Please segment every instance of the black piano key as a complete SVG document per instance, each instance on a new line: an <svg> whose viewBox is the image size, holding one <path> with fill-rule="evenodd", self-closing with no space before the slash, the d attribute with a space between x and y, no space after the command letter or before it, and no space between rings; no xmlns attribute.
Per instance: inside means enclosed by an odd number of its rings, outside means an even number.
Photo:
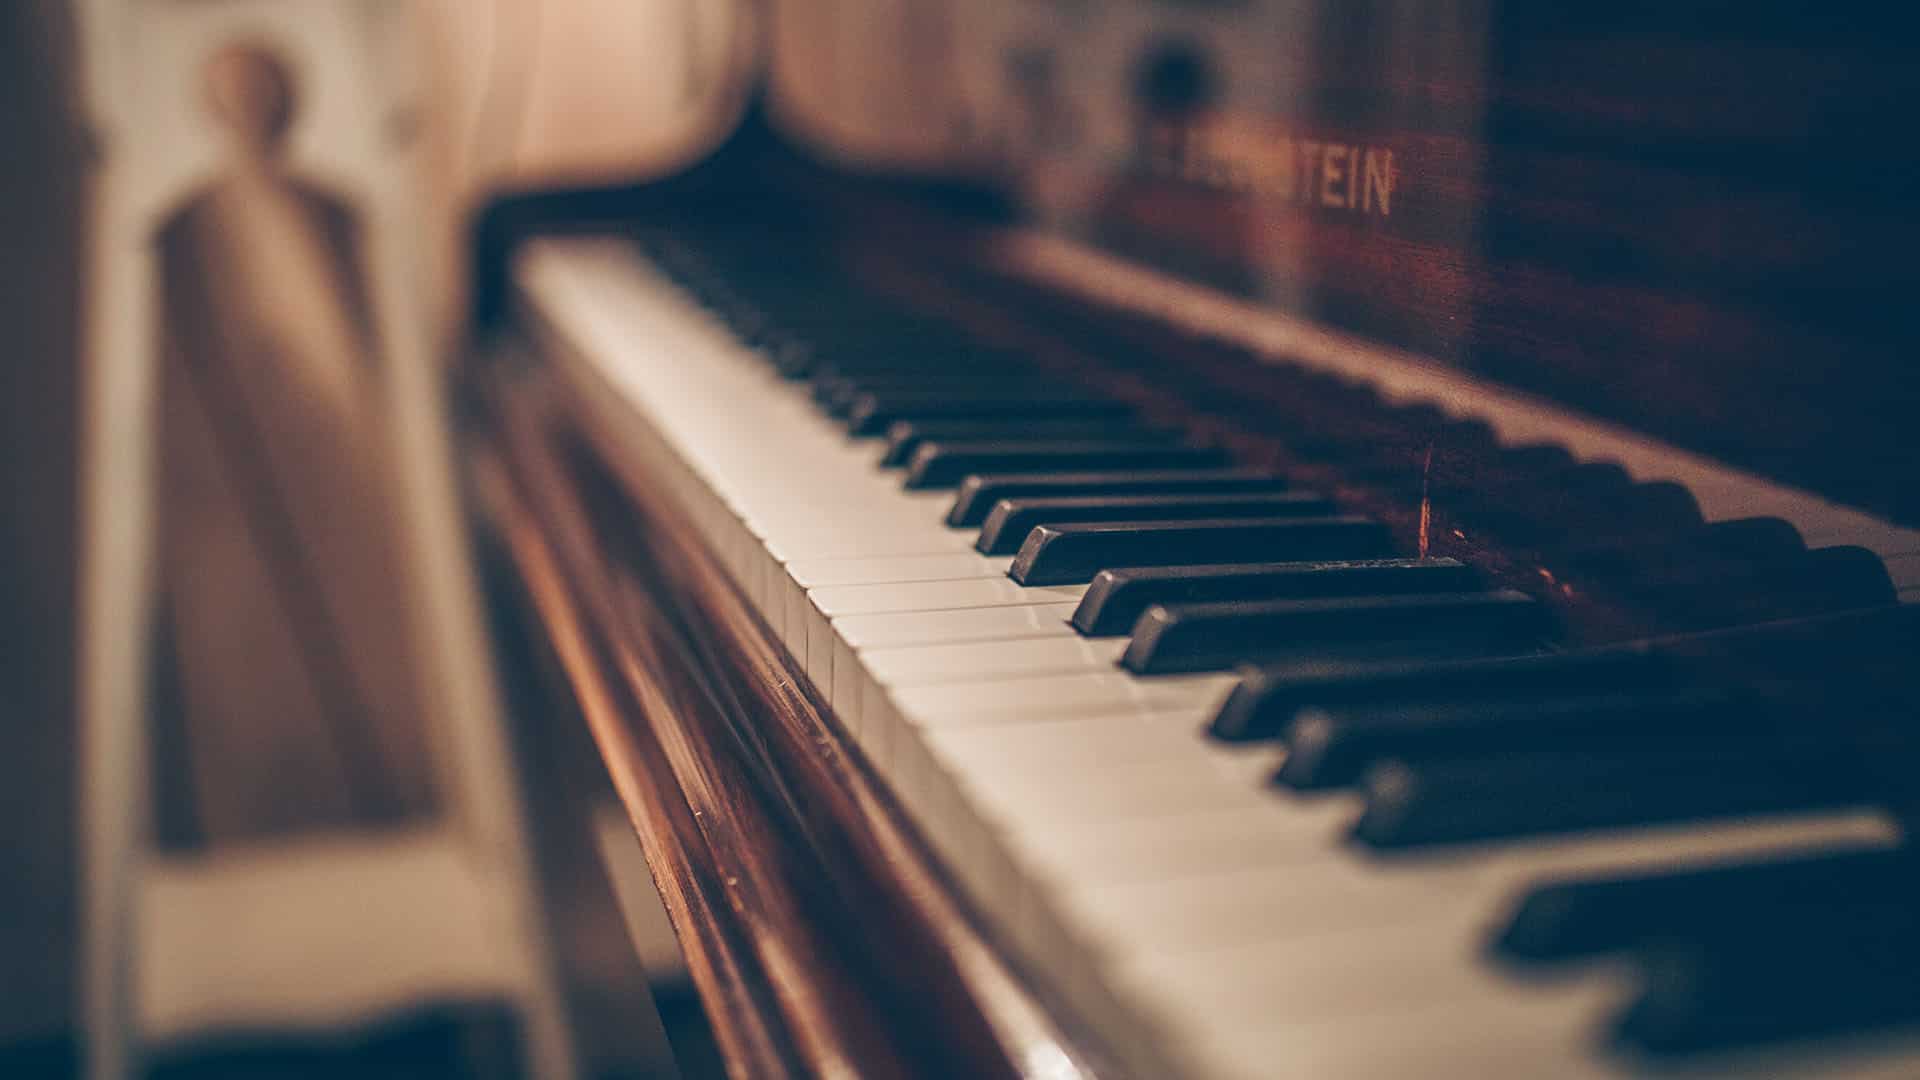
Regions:
<svg viewBox="0 0 1920 1080"><path fill-rule="evenodd" d="M1504 446L1490 427L1456 420L1450 428L1458 436L1454 442L1398 439L1385 444L1382 452L1356 464L1356 474L1375 480L1384 480L1400 474L1410 478L1415 489L1437 480L1457 478L1462 484L1475 485L1494 477L1533 476L1570 469L1578 462L1567 448L1557 443L1538 443ZM1426 452L1430 445L1436 448L1430 464Z"/></svg>
<svg viewBox="0 0 1920 1080"><path fill-rule="evenodd" d="M1623 519L1633 519L1641 529L1656 524L1664 526L1663 536L1683 528L1704 526L1704 517L1695 496L1685 485L1672 481L1639 481L1605 504L1605 512Z"/></svg>
<svg viewBox="0 0 1920 1080"><path fill-rule="evenodd" d="M1406 491L1408 482L1452 503L1456 501L1497 510L1506 494L1527 491L1547 491L1562 499L1573 496L1604 497L1630 488L1633 478L1617 465L1582 463L1557 444L1540 444L1519 448L1476 452L1470 446L1464 456L1454 461L1437 455L1431 470L1426 465L1423 442L1410 446L1400 445L1395 456L1411 451L1420 468L1411 474L1400 473L1398 486ZM1478 496L1500 493L1491 501Z"/></svg>
<svg viewBox="0 0 1920 1080"><path fill-rule="evenodd" d="M1209 730L1214 737L1233 742L1269 739L1281 735L1299 710L1310 705L1375 705L1399 702L1494 701L1535 698L1550 693L1578 693L1629 689L1648 690L1677 683L1675 663L1646 644L1630 644L1556 653L1476 659L1408 662L1390 661L1267 666L1247 665L1239 670L1241 681L1227 698Z"/></svg>
<svg viewBox="0 0 1920 1080"><path fill-rule="evenodd" d="M1916 897L1911 892L1888 898L1861 898L1818 912L1785 911L1771 925L1735 928L1649 950L1643 961L1644 989L1615 1022L1613 1037L1623 1048L1652 1056L1683 1056L1802 1039L1862 1033L1920 1022L1920 918L1915 918Z"/></svg>
<svg viewBox="0 0 1920 1080"><path fill-rule="evenodd" d="M1614 537L1562 545L1555 550L1555 564L1568 573L1622 578L1643 575L1663 566L1684 566L1727 557L1759 559L1782 558L1806 550L1799 532L1782 519L1765 517L1728 520L1685 530L1661 544L1630 543Z"/></svg>
<svg viewBox="0 0 1920 1080"><path fill-rule="evenodd" d="M1298 519L1230 519L1172 522L1102 522L1045 526L1032 530L1013 562L1008 575L1025 586L1089 583L1100 570L1112 567L1145 567L1270 560L1289 561L1383 557L1392 553L1392 539L1384 524L1357 515Z"/></svg>
<svg viewBox="0 0 1920 1080"><path fill-rule="evenodd" d="M1563 751L1641 746L1656 748L1683 740L1753 738L1775 730L1752 699L1715 690L1685 690L1657 694L1617 693L1529 702L1410 703L1366 706L1309 706L1298 713L1286 733L1287 754L1274 779L1284 785L1305 791L1354 784L1370 766L1386 760L1417 761L1483 756L1506 752Z"/></svg>
<svg viewBox="0 0 1920 1080"><path fill-rule="evenodd" d="M968 339L966 333L949 324L925 316L903 312L878 312L862 308L851 310L840 305L816 302L780 312L760 311L754 317L766 325L819 346L829 357L825 367L835 371L909 369L939 369L976 356L987 362L1001 362L1007 355Z"/></svg>
<svg viewBox="0 0 1920 1080"><path fill-rule="evenodd" d="M744 342L757 348L783 377L791 379L817 379L838 374L908 370L968 370L975 366L1003 370L1010 375L1031 369L1029 365L956 342L953 328L912 320L871 320L825 312L805 317L737 314L727 318L730 328Z"/></svg>
<svg viewBox="0 0 1920 1080"><path fill-rule="evenodd" d="M1239 662L1279 655L1301 655L1419 641L1449 652L1461 647L1472 651L1522 652L1535 648L1552 630L1545 608L1532 598L1515 590L1486 591L1294 600L1271 600L1151 607L1142 615L1120 665L1140 675L1225 669Z"/></svg>
<svg viewBox="0 0 1920 1080"><path fill-rule="evenodd" d="M1019 440L976 442L922 442L906 468L905 488L919 490L956 486L972 474L986 473L1049 472L1082 469L1166 469L1183 467L1210 468L1225 464L1225 455L1217 448L1171 444L1155 439L1059 442Z"/></svg>
<svg viewBox="0 0 1920 1080"><path fill-rule="evenodd" d="M1077 392L1061 383L1012 368L989 366L958 374L946 372L930 373L901 373L897 372L834 374L814 379L812 396L822 410L835 419L845 419L864 395L937 394L972 397L1013 395L1079 396Z"/></svg>
<svg viewBox="0 0 1920 1080"><path fill-rule="evenodd" d="M1078 391L1025 393L991 390L975 393L905 390L890 392L865 392L857 395L846 413L847 430L855 436L874 436L884 433L894 422L905 419L922 419L1001 416L1006 417L1124 417L1132 413L1131 407L1121 402L1092 397Z"/></svg>
<svg viewBox="0 0 1920 1080"><path fill-rule="evenodd" d="M790 380L801 380L809 377L814 373L821 358L816 348L800 340L788 338L760 343L758 347L762 356L780 377Z"/></svg>
<svg viewBox="0 0 1920 1080"><path fill-rule="evenodd" d="M887 370L878 373L860 372L838 372L816 373L810 380L810 393L817 407L832 417L843 418L857 396L862 393L898 390L904 385L911 386L916 377L912 374L900 375Z"/></svg>
<svg viewBox="0 0 1920 1080"><path fill-rule="evenodd" d="M815 339L804 342L816 355L806 375L817 401L824 393L870 382L875 390L887 384L897 389L909 387L921 379L936 379L953 373L972 378L992 377L1012 381L1047 378L1036 370L1030 361L1017 356L982 350L962 343L933 348L922 342L845 342L837 344Z"/></svg>
<svg viewBox="0 0 1920 1080"><path fill-rule="evenodd" d="M1373 394L1362 389L1357 398L1344 405L1333 405L1340 415L1324 413L1316 417L1302 417L1315 422L1313 431L1298 423L1284 423L1283 436L1291 452L1306 458L1335 461L1354 466L1374 465L1385 455L1396 456L1395 449L1404 453L1414 443L1424 446L1430 441L1425 435L1413 436L1410 431L1434 432L1443 423L1435 412L1421 411L1417 416L1386 406Z"/></svg>
<svg viewBox="0 0 1920 1080"><path fill-rule="evenodd" d="M1563 470L1542 474L1538 477L1543 483L1566 495L1584 498L1604 498L1626 492L1634 486L1635 482L1631 474L1620 464L1609 461L1581 461Z"/></svg>
<svg viewBox="0 0 1920 1080"><path fill-rule="evenodd" d="M1502 447L1499 452L1499 467L1504 472L1516 475L1534 475L1570 469L1578 463L1568 449L1559 443L1541 442Z"/></svg>
<svg viewBox="0 0 1920 1080"><path fill-rule="evenodd" d="M1423 440L1417 445L1410 445L1404 440L1393 440L1343 466L1343 474L1370 484L1409 493L1455 483L1462 475L1477 475L1493 469L1497 460L1506 472L1525 472L1524 457L1519 464L1509 464L1495 433L1484 424L1457 422L1430 441ZM1560 456L1550 465L1560 469L1572 463L1571 454L1557 447ZM1430 461L1427 452L1430 446L1435 449Z"/></svg>
<svg viewBox="0 0 1920 1080"><path fill-rule="evenodd" d="M1037 525L1074 522L1125 520L1173 520L1241 517L1256 518L1324 516L1337 512L1333 502L1315 493L1290 491L1273 493L1191 493L1109 496L1028 497L1001 500L985 520L975 546L983 554L1010 554L1017 551L1029 532Z"/></svg>
<svg viewBox="0 0 1920 1080"><path fill-rule="evenodd" d="M1688 683L1748 683L1758 678L1802 682L1870 668L1920 652L1920 605L1885 605L1851 611L1531 656L1428 662L1250 665L1240 670L1241 684L1229 695L1209 731L1216 737L1234 742L1277 737L1303 706L1427 701L1486 701L1629 689L1642 691Z"/></svg>
<svg viewBox="0 0 1920 1080"><path fill-rule="evenodd" d="M1652 942L1697 939L1732 925L1753 926L1757 920L1782 918L1785 911L1841 907L1855 899L1914 893L1920 886L1920 859L1907 849L1862 849L1798 857L1781 857L1690 867L1673 871L1617 876L1592 875L1544 882L1528 888L1491 942L1495 956L1512 963L1550 964L1638 948Z"/></svg>
<svg viewBox="0 0 1920 1080"><path fill-rule="evenodd" d="M867 374L875 375L962 372L985 368L1031 373L1038 371L1030 359L1016 351L987 344L954 325L917 317L861 317L825 309L781 316L809 339L829 351L815 376Z"/></svg>
<svg viewBox="0 0 1920 1080"><path fill-rule="evenodd" d="M1884 604L1848 611L1773 621L1733 630L1677 635L1660 643L1663 650L1707 657L1720 653L1745 664L1804 673L1816 673L1849 666L1875 656L1905 658L1920 653L1920 604Z"/></svg>
<svg viewBox="0 0 1920 1080"><path fill-rule="evenodd" d="M1657 753L1593 751L1504 755L1482 759L1386 763L1370 770L1364 782L1365 807L1353 830L1357 840L1381 850L1484 841L1513 837L1811 809L1878 805L1884 791L1855 754L1808 739L1786 744L1776 739L1738 748L1720 745L1665 749Z"/></svg>
<svg viewBox="0 0 1920 1080"><path fill-rule="evenodd" d="M1455 516L1481 531L1500 536L1508 542L1551 548L1567 543L1588 544L1605 537L1665 536L1701 520L1697 504L1685 487L1667 482L1636 484L1621 467L1608 463L1585 463L1560 473L1502 487L1487 487L1452 500Z"/></svg>
<svg viewBox="0 0 1920 1080"><path fill-rule="evenodd" d="M1008 418L896 421L886 432L887 448L880 461L883 468L906 465L920 446L929 441L966 442L1011 440L1032 441L1154 441L1172 443L1180 437L1176 431L1146 427L1129 417L1064 418Z"/></svg>
<svg viewBox="0 0 1920 1080"><path fill-rule="evenodd" d="M1069 622L1087 636L1116 636L1129 633L1142 613L1154 604L1460 591L1476 587L1479 576L1470 568L1452 558L1429 559L1385 559L1332 562L1300 562L1105 569L1096 576Z"/></svg>
<svg viewBox="0 0 1920 1080"><path fill-rule="evenodd" d="M1665 568L1613 583L1622 593L1672 627L1727 625L1894 603L1897 593L1880 557L1863 548L1845 546L1818 548L1777 560L1720 562L1685 568Z"/></svg>
<svg viewBox="0 0 1920 1080"><path fill-rule="evenodd" d="M1249 491L1278 491L1287 488L1285 479L1265 470L1237 468L1030 473L987 473L970 475L961 483L955 503L945 519L950 526L971 527L980 525L1000 499L1033 496L1042 496Z"/></svg>

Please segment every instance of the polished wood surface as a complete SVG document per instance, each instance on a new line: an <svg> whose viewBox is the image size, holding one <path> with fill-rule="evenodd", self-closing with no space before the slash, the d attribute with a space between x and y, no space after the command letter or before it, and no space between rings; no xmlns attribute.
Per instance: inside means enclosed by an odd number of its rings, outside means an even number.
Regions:
<svg viewBox="0 0 1920 1080"><path fill-rule="evenodd" d="M480 500L598 744L642 844L730 1069L736 1075L1013 1076L1046 1066L1062 1076L1097 1076L1086 1049L1066 1037L968 920L922 847L858 760L809 684L664 498L656 475L573 422L584 410L555 411L554 387L529 379L495 396L496 434L474 470Z"/></svg>
<svg viewBox="0 0 1920 1080"><path fill-rule="evenodd" d="M1920 89L1901 15L1804 6L1684 0L1676 3L1405 5L1386 2L1234 5L1209 17L1272 49L1232 51L1165 18L1165 28L1108 44L1095 65L1056 40L1061 81L1080 87L1104 66L1126 71L1074 104L1126 117L1127 144L1074 154L1038 147L1010 164L1015 177L1077 171L1085 196L1060 227L1134 257L1240 290L1277 308L1402 346L1910 525L1920 518L1910 478L1919 458L1908 428L1920 398L1910 359L1918 340L1903 307L1916 289L1916 146L1902 134Z"/></svg>
<svg viewBox="0 0 1920 1080"><path fill-rule="evenodd" d="M872 172L926 175L926 141L942 142L947 175L994 175L1040 228L1238 291L1269 308L1419 351L1789 484L1913 525L1915 449L1906 420L1920 407L1910 361L1917 340L1902 305L1920 283L1913 261L1916 146L1904 134L1919 88L1904 11L1786 3L1642 2L1404 4L1386 0L1242 0L1232 3L861 4L783 3L771 60L777 113L790 133L828 158ZM897 105L944 78L953 98L916 114ZM888 75L897 56L929 56L910 82ZM862 35L833 32L865 16Z"/></svg>

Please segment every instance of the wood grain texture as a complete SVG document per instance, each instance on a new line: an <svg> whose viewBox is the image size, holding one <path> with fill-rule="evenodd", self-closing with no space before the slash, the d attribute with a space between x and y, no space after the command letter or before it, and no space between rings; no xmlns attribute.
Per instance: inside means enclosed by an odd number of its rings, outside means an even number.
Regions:
<svg viewBox="0 0 1920 1080"><path fill-rule="evenodd" d="M925 852L857 760L809 684L671 508L642 463L591 449L592 433L572 430L553 413L544 389L522 385L500 399L501 438L477 460L475 480L629 811L734 1075L1014 1076L1041 1059L1080 1077L1095 1074L968 921Z"/></svg>
<svg viewBox="0 0 1920 1080"><path fill-rule="evenodd" d="M1424 353L1675 443L1910 524L1920 512L1910 478L1920 456L1906 426L1920 403L1912 356L1920 338L1903 308L1920 283L1913 258L1919 149L1904 133L1920 84L1894 15L1853 11L1846 18L1801 4L1673 3L1410 5L1375 2L1304 4L1288 29L1312 43L1269 102L1240 94L1166 113L1136 102L1131 157L1084 163L1090 197L1078 226L1120 253L1241 290L1280 309ZM1329 166L1322 191L1319 170L1290 168L1301 146L1356 147L1393 155L1391 213L1354 208L1345 158Z"/></svg>
<svg viewBox="0 0 1920 1080"><path fill-rule="evenodd" d="M688 820L690 812L667 799L672 784L655 746L641 744L627 726L625 711L631 707L610 675L611 662L593 636L564 578L556 555L498 459L482 455L474 462L474 479L489 518L511 552L520 581L540 619L544 638L566 672L570 692L603 749L613 782L634 823L664 903L679 935L693 980L716 1021L713 1028L734 1075L778 1074L793 1065L792 1052L761 1020L767 1008L743 973L742 944L720 929L724 900L715 895L710 881L698 873L676 837L682 830L697 834Z"/></svg>

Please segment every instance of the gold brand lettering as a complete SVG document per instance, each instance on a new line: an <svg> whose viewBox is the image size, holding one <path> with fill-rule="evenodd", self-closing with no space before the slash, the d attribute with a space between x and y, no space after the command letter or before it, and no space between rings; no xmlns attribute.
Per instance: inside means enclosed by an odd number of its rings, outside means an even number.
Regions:
<svg viewBox="0 0 1920 1080"><path fill-rule="evenodd" d="M1391 214L1391 197L1394 185L1393 153L1389 148L1371 148L1366 151L1364 179L1365 194L1364 207L1367 212L1377 212L1383 217Z"/></svg>
<svg viewBox="0 0 1920 1080"><path fill-rule="evenodd" d="M1157 148L1170 156L1151 164L1157 172L1204 185L1298 206L1384 217L1391 216L1399 178L1394 150L1387 146L1294 137L1266 123L1242 116L1228 116L1203 125L1185 139L1157 140Z"/></svg>
<svg viewBox="0 0 1920 1080"><path fill-rule="evenodd" d="M1335 208L1345 207L1348 203L1341 187L1346 174L1345 169L1346 156L1349 148L1337 144L1325 146L1322 157L1321 182L1321 200L1323 205Z"/></svg>

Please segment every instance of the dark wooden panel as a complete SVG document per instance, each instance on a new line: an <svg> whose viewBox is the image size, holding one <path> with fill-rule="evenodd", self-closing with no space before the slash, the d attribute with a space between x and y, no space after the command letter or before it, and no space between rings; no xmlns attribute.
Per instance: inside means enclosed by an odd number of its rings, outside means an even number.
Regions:
<svg viewBox="0 0 1920 1080"><path fill-rule="evenodd" d="M1223 91L1125 104L1135 130L1124 160L1089 162L1091 234L1104 244L1396 345L1406 346L1910 523L1920 518L1911 476L1920 456L1907 419L1920 409L1919 327L1904 310L1920 282L1912 252L1919 240L1920 146L1905 135L1920 88L1903 15L1851 8L1843 15L1806 4L1423 4L1373 0L1309 5L1285 32L1271 19L1257 32L1307 35L1311 60L1278 80L1287 87L1262 107ZM1198 85L1245 74L1195 47ZM1163 42L1146 39L1131 64L1150 65Z"/></svg>

